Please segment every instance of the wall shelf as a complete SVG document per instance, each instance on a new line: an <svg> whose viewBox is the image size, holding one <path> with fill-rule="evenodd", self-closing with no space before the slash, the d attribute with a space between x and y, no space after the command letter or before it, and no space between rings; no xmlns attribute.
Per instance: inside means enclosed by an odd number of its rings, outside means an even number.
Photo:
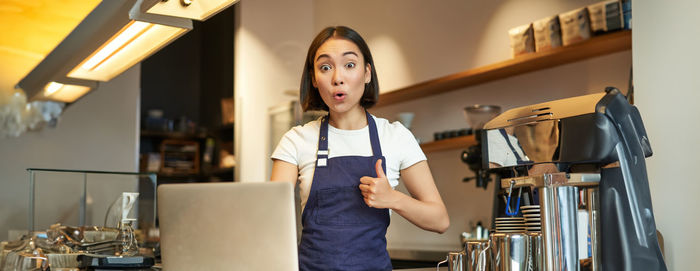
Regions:
<svg viewBox="0 0 700 271"><path fill-rule="evenodd" d="M425 154L426 153L441 151L454 149L458 149L460 148L465 149L477 143L474 135L470 135L466 136L463 136L452 138L420 144L420 146Z"/></svg>
<svg viewBox="0 0 700 271"><path fill-rule="evenodd" d="M594 37L584 42L557 48L550 51L527 54L508 60L468 70L423 82L403 88L380 94L379 101L376 106L383 106L431 96L517 75L591 58L631 49L631 30L620 31Z"/></svg>

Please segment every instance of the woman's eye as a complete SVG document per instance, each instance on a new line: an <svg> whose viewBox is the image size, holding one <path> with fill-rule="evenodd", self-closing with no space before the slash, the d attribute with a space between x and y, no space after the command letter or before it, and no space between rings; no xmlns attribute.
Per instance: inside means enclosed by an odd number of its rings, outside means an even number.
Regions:
<svg viewBox="0 0 700 271"><path fill-rule="evenodd" d="M348 68L354 68L356 64L352 62L350 62L345 65L347 69Z"/></svg>
<svg viewBox="0 0 700 271"><path fill-rule="evenodd" d="M318 68L322 71L327 71L331 69L330 65L325 64L323 65L322 65Z"/></svg>

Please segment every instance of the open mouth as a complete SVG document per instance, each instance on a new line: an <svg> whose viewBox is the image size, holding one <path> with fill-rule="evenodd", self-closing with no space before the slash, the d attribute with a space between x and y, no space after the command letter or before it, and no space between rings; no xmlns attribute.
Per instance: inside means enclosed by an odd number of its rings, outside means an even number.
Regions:
<svg viewBox="0 0 700 271"><path fill-rule="evenodd" d="M340 93L335 93L333 97L337 100L341 100L345 98L346 96L346 94L342 93L338 92Z"/></svg>

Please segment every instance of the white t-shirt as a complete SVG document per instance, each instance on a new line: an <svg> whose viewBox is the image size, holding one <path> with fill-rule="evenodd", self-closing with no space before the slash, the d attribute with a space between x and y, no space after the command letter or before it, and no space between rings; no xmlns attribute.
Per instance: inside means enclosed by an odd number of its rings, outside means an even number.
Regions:
<svg viewBox="0 0 700 271"><path fill-rule="evenodd" d="M321 120L321 117L304 125L294 127L285 134L272 154L271 159L277 159L297 165L299 172L298 176L302 211L305 206L309 195L314 174ZM399 122L390 123L387 119L373 117L375 121L382 152L386 159L386 176L392 188L398 185L399 181L400 171L413 165L418 162L427 160L413 134ZM372 152L368 126L357 130L341 130L329 125L328 140L329 159L336 157L349 156L361 156L368 157L372 156Z"/></svg>

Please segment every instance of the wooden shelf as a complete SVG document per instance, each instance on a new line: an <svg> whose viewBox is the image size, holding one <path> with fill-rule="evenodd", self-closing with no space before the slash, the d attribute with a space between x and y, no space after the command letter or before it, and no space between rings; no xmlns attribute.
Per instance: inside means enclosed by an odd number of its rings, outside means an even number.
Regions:
<svg viewBox="0 0 700 271"><path fill-rule="evenodd" d="M379 101L376 106L384 106L440 94L451 91L533 71L549 68L586 59L631 49L631 29L616 32L594 37L584 42L557 48L550 51L527 54L508 60L468 70L423 82L379 95Z"/></svg>
<svg viewBox="0 0 700 271"><path fill-rule="evenodd" d="M420 145L424 153L434 152L461 148L465 149L477 143L474 135L467 135L469 136L464 136L452 138L436 141L425 143Z"/></svg>

